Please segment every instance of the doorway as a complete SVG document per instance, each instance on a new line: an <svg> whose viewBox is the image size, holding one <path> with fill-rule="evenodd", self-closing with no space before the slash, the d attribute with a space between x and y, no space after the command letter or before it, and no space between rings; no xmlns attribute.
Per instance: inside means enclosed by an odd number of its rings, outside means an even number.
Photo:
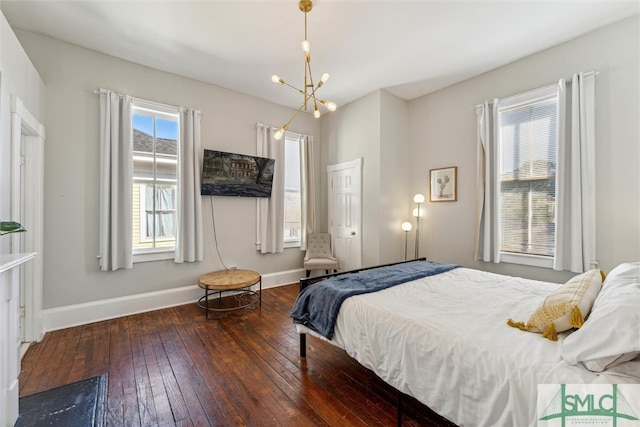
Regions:
<svg viewBox="0 0 640 427"><path fill-rule="evenodd" d="M339 269L343 271L359 269L362 265L362 157L352 161L327 166L328 186L328 228L331 236L334 255L339 261Z"/></svg>
<svg viewBox="0 0 640 427"><path fill-rule="evenodd" d="M11 141L12 146L11 183L11 217L21 222L28 232L12 235L11 246L12 252L36 252L36 256L32 261L21 266L20 277L21 342L28 343L40 341L43 335L42 308L42 294L43 206L44 137L45 133L44 127L39 123L18 97L11 96ZM26 351L27 346L23 345L22 354Z"/></svg>

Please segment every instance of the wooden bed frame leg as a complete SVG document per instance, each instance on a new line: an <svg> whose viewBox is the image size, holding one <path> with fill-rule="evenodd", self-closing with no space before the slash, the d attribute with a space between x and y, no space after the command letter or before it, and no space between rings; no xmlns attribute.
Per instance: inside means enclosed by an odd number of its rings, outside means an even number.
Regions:
<svg viewBox="0 0 640 427"><path fill-rule="evenodd" d="M306 334L300 334L300 357L302 358L306 357Z"/></svg>
<svg viewBox="0 0 640 427"><path fill-rule="evenodd" d="M402 393L399 391L397 391L397 426L400 427L402 426Z"/></svg>

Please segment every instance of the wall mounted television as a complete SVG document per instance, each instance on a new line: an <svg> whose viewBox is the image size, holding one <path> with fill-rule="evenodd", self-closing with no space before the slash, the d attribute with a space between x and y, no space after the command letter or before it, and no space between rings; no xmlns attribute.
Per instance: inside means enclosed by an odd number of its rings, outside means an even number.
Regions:
<svg viewBox="0 0 640 427"><path fill-rule="evenodd" d="M250 197L262 197L267 198L271 197L275 159L205 149L203 159L201 195Z"/></svg>

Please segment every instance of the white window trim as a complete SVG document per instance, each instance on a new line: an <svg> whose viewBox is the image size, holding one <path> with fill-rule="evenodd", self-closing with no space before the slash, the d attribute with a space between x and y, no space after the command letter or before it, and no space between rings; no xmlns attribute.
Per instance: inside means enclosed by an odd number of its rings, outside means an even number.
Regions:
<svg viewBox="0 0 640 427"><path fill-rule="evenodd" d="M297 238L284 238L284 248L299 248L301 245L301 236ZM300 148L300 135L295 133L286 132L283 141L287 142L287 138L291 142L295 142L298 146L298 151ZM285 195L288 190L285 186ZM301 193L301 189L299 189L298 193Z"/></svg>
<svg viewBox="0 0 640 427"><path fill-rule="evenodd" d="M179 120L180 116L180 108L178 107L164 106L164 105L151 102L146 102L135 98L132 102L132 112L134 115L137 110L140 114L149 115L155 115L155 116L171 120ZM144 114L146 113L152 113L150 114Z"/></svg>
<svg viewBox="0 0 640 427"><path fill-rule="evenodd" d="M558 97L558 88L557 84L554 84L513 96L499 100L498 101L498 110L501 112L505 110L519 107L523 105L545 100L554 97Z"/></svg>
<svg viewBox="0 0 640 427"><path fill-rule="evenodd" d="M504 252L500 251L500 262L524 265L545 268L553 268L553 257L547 256L543 256L527 254L520 254L508 252Z"/></svg>
<svg viewBox="0 0 640 427"><path fill-rule="evenodd" d="M298 248L302 245L300 240L296 241L284 241L283 244L283 248L285 249L294 248ZM256 242L256 250L259 251L261 250L261 244L260 242Z"/></svg>
<svg viewBox="0 0 640 427"><path fill-rule="evenodd" d="M136 114L150 115L170 120L177 120L181 127L180 116L178 107L172 107L136 99L132 101L132 115ZM148 262L175 259L175 245L172 247L167 247L147 249L134 249L132 254L133 258L133 263ZM142 217L140 231L146 233L146 219L143 226ZM160 162L173 162L173 159L161 159ZM145 182L140 182L141 186L146 186L154 180L150 180L149 183ZM146 196L141 187L141 200ZM145 215L146 211L140 209L140 216ZM146 241L146 239L142 239L143 234L140 241ZM156 182L163 181L156 179Z"/></svg>
<svg viewBox="0 0 640 427"><path fill-rule="evenodd" d="M524 105L546 100L554 97L558 98L559 96L557 84L551 85L536 89L520 94L509 97L498 101L498 111L501 112ZM500 262L544 268L553 269L553 256L544 256L529 254L522 254L500 251Z"/></svg>
<svg viewBox="0 0 640 427"><path fill-rule="evenodd" d="M133 254L133 263L146 262L175 259L175 248L163 248L161 249L157 249L141 250Z"/></svg>
<svg viewBox="0 0 640 427"><path fill-rule="evenodd" d="M149 242L154 240L146 237L147 232L146 209L142 209L146 204L146 191L147 183L140 183L140 196L139 194L140 202L140 210L139 214L140 228L140 233L139 238L140 242ZM134 250L134 255L142 250Z"/></svg>
<svg viewBox="0 0 640 427"><path fill-rule="evenodd" d="M260 200L256 199L256 250L261 251L260 232L259 234L260 226L260 222L259 218L257 214L258 210L258 205L259 201ZM301 238L297 239L283 239L283 249L297 248L301 248ZM287 136L288 138L297 140L302 135L288 131L286 131L282 142L286 141Z"/></svg>

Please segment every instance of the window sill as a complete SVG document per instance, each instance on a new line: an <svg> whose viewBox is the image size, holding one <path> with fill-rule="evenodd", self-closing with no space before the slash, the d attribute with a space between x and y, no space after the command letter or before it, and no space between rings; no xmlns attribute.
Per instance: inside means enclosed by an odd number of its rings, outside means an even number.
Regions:
<svg viewBox="0 0 640 427"><path fill-rule="evenodd" d="M289 242L284 242L283 248L293 248L297 247L298 249L301 245L301 242L299 241L293 241Z"/></svg>
<svg viewBox="0 0 640 427"><path fill-rule="evenodd" d="M133 255L133 263L149 262L163 260L169 260L175 258L175 249L168 249L166 250L160 250L151 252L147 252L137 253Z"/></svg>
<svg viewBox="0 0 640 427"><path fill-rule="evenodd" d="M300 248L301 244L300 241L295 241L293 242L285 242L283 243L283 247L284 249L293 248ZM259 251L261 250L261 245L262 244L258 243L256 245L256 250Z"/></svg>
<svg viewBox="0 0 640 427"><path fill-rule="evenodd" d="M500 262L510 263L531 266L552 269L553 267L553 257L542 256L534 255L520 254L500 252Z"/></svg>

